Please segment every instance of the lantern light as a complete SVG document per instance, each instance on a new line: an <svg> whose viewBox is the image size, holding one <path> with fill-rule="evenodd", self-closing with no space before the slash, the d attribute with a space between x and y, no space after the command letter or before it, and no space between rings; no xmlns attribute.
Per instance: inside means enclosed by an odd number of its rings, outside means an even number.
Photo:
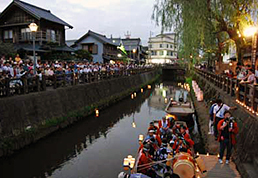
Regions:
<svg viewBox="0 0 258 178"><path fill-rule="evenodd" d="M141 93L143 93L143 88L141 88Z"/></svg>
<svg viewBox="0 0 258 178"><path fill-rule="evenodd" d="M29 26L29 27L31 31L32 32L36 32L38 28L37 24L35 23L31 23Z"/></svg>
<svg viewBox="0 0 258 178"><path fill-rule="evenodd" d="M131 158L130 164L130 168L133 169L135 162L135 158Z"/></svg>
<svg viewBox="0 0 258 178"><path fill-rule="evenodd" d="M97 109L96 108L95 113L96 117L99 117L99 110Z"/></svg>
<svg viewBox="0 0 258 178"><path fill-rule="evenodd" d="M207 153L206 156L209 156L209 153Z"/></svg>
<svg viewBox="0 0 258 178"><path fill-rule="evenodd" d="M144 137L143 135L139 135L139 141L143 141Z"/></svg>
<svg viewBox="0 0 258 178"><path fill-rule="evenodd" d="M199 152L198 151L196 155L199 156Z"/></svg>
<svg viewBox="0 0 258 178"><path fill-rule="evenodd" d="M136 128L136 123L134 121L132 124L133 129L134 128Z"/></svg>
<svg viewBox="0 0 258 178"><path fill-rule="evenodd" d="M217 155L218 159L220 156L218 153Z"/></svg>
<svg viewBox="0 0 258 178"><path fill-rule="evenodd" d="M148 85L148 89L151 89L151 85Z"/></svg>
<svg viewBox="0 0 258 178"><path fill-rule="evenodd" d="M131 99L134 99L134 94L131 94Z"/></svg>
<svg viewBox="0 0 258 178"><path fill-rule="evenodd" d="M136 92L134 92L134 97L136 97Z"/></svg>
<svg viewBox="0 0 258 178"><path fill-rule="evenodd" d="M128 158L124 158L124 162L123 165L125 170L128 170L129 166L129 159Z"/></svg>

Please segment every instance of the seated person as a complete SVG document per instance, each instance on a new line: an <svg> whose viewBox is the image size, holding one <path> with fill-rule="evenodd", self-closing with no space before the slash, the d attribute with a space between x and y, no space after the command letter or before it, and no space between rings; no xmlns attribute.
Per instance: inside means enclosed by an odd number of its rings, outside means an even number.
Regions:
<svg viewBox="0 0 258 178"><path fill-rule="evenodd" d="M159 121L159 128L162 135L164 135L168 133L169 132L170 124L169 120L167 119L165 118L167 117L162 117L162 120Z"/></svg>
<svg viewBox="0 0 258 178"><path fill-rule="evenodd" d="M159 135L160 135L160 131L158 127L154 125L154 122L150 122L149 126L148 131L150 130L154 130L154 134Z"/></svg>

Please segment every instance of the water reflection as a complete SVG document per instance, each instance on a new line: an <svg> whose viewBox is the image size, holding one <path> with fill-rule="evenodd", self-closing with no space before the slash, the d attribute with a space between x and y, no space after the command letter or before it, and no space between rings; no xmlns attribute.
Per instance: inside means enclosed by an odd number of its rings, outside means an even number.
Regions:
<svg viewBox="0 0 258 178"><path fill-rule="evenodd" d="M0 177L47 177L52 175L53 171L61 167L63 163L73 158L77 157L100 137L106 138L111 128L121 119L125 118L125 116L130 117L136 113L140 113L140 107L144 101L148 98L151 93L151 89L142 94L140 92L134 100L129 99L125 99L118 104L113 106L108 109L101 111L100 115L98 118L91 116L82 121L81 121L70 127L53 134L50 136L29 147L24 149L10 157L0 159Z"/></svg>
<svg viewBox="0 0 258 178"><path fill-rule="evenodd" d="M122 164L123 158L130 154L135 157L138 147L138 136L141 134L145 135L148 125L150 121L159 119L165 114L164 109L166 105L164 98L171 98L176 92L175 85L167 84L158 84L151 90L145 89L143 93L138 92L136 97L132 100L130 94L127 98L105 110L100 110L100 117L91 116L63 130L59 131L44 139L22 150L10 157L0 159L0 177L47 177L68 178L72 177L99 178L111 178L116 177L118 173L122 170Z"/></svg>

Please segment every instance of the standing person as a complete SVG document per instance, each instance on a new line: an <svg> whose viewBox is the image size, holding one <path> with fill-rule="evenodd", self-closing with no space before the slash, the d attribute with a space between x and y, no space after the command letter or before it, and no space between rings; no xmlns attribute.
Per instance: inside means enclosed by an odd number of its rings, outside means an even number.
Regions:
<svg viewBox="0 0 258 178"><path fill-rule="evenodd" d="M214 122L213 123L214 113L214 108L217 104L215 100L212 100L211 104L212 104L209 110L209 130L208 134L209 134L213 135L214 133L214 126L213 128Z"/></svg>
<svg viewBox="0 0 258 178"><path fill-rule="evenodd" d="M219 121L217 128L219 131L219 135L218 140L220 143L220 152L219 163L221 164L223 163L223 159L225 148L227 149L226 160L226 164L229 164L229 160L230 160L232 146L236 144L236 140L235 137L238 132L238 128L237 124L233 119L231 116L231 114L229 111L225 111L223 120Z"/></svg>
<svg viewBox="0 0 258 178"><path fill-rule="evenodd" d="M258 67L257 65L255 72L255 78L257 84L258 82Z"/></svg>
<svg viewBox="0 0 258 178"><path fill-rule="evenodd" d="M231 107L223 103L221 99L219 99L215 102L218 104L214 107L213 112L214 116L213 116L214 132L215 140L217 140L218 134L217 126L219 121L223 119L224 115L224 112L230 110L236 109L238 107Z"/></svg>

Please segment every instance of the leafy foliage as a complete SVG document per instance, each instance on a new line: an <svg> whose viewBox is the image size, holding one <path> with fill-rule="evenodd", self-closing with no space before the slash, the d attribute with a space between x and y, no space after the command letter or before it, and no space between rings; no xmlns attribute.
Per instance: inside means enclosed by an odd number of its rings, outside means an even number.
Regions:
<svg viewBox="0 0 258 178"><path fill-rule="evenodd" d="M93 58L91 54L87 51L82 49L78 50L75 52L76 59L77 58L82 60L85 59L92 60Z"/></svg>
<svg viewBox="0 0 258 178"><path fill-rule="evenodd" d="M2 56L6 56L7 58L12 57L13 59L16 55L17 51L15 49L13 44L11 43L4 43L0 41L0 57Z"/></svg>
<svg viewBox="0 0 258 178"><path fill-rule="evenodd" d="M153 17L157 24L162 26L162 30L169 30L173 28L179 35L181 44L179 56L189 59L189 55L197 56L202 51L210 55L207 56L216 55L218 60L221 60L221 54L227 52L230 43L235 42L239 60L241 59L241 50L246 47L247 44L243 34L244 29L254 23L251 15L257 13L258 1L248 0L171 0L157 0L154 6Z"/></svg>

